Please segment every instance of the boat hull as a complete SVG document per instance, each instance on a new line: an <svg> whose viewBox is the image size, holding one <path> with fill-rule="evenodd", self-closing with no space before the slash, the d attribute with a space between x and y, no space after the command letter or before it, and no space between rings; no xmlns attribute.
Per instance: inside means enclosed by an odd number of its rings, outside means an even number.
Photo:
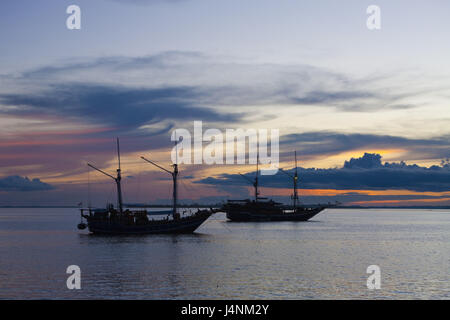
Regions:
<svg viewBox="0 0 450 320"><path fill-rule="evenodd" d="M133 224L126 224L120 221L116 221L108 219L103 219L87 218L87 223L89 231L94 234L116 235L139 234L185 234L192 233L211 216L212 212L207 211L200 213L198 213L192 216L173 220L164 220L150 221L147 223L139 225Z"/></svg>
<svg viewBox="0 0 450 320"><path fill-rule="evenodd" d="M254 211L246 210L226 210L226 215L228 219L234 222L264 222L287 221L307 221L325 209L326 208L312 208L294 213L259 213Z"/></svg>

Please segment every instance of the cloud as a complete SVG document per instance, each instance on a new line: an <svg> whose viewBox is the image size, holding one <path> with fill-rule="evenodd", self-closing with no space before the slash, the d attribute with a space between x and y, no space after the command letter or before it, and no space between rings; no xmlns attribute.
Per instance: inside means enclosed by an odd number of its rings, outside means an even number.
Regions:
<svg viewBox="0 0 450 320"><path fill-rule="evenodd" d="M42 191L55 189L52 185L45 183L36 178L31 180L27 177L15 176L8 176L0 179L0 191L4 191L8 192L13 191L21 191L25 192L30 191Z"/></svg>
<svg viewBox="0 0 450 320"><path fill-rule="evenodd" d="M407 153L402 156L413 159L443 159L450 156L450 136L446 135L427 139L415 139L398 136L373 134L343 133L326 131L320 132L312 132L298 133L286 135L280 138L280 143L284 157L291 157L291 150L297 150L299 154L306 158L313 158L317 156L325 156L354 150L369 149L402 149Z"/></svg>
<svg viewBox="0 0 450 320"><path fill-rule="evenodd" d="M41 87L80 87L86 83L95 84L99 87L121 87L126 73L128 88L146 88L150 90L169 90L180 88L195 90L195 95L189 97L191 105L211 108L217 106L249 106L272 107L276 105L293 106L328 107L342 111L375 112L394 109L400 110L418 107L407 99L417 95L417 91L412 88L407 92L395 90L389 83L389 76L375 79L355 79L345 74L309 65L284 65L265 63L260 64L247 61L238 61L231 58L213 57L197 52L168 51L152 55L136 57L123 57L119 56L84 59L68 63L61 63L29 70L21 74L3 77L4 82L12 82L9 87L19 86L25 95Z"/></svg>
<svg viewBox="0 0 450 320"><path fill-rule="evenodd" d="M345 161L343 168L346 169L369 169L382 168L383 166L381 162L381 155L377 154L373 154L365 153L363 157L357 158L352 158L348 161Z"/></svg>
<svg viewBox="0 0 450 320"><path fill-rule="evenodd" d="M381 156L377 154L370 154L366 153L363 157L346 161L343 168L334 169L299 168L299 172L301 188L310 189L362 190L389 190L393 189L417 191L422 192L426 191L439 192L450 191L450 165L426 167L422 167L417 165L408 165L402 162L398 163L381 163ZM222 186L243 186L248 184L238 174L224 174L216 178L211 177L195 181L198 183ZM290 183L281 172L273 176L261 176L260 181L262 186L276 188L290 188ZM253 177L255 172L247 174L249 177ZM289 171L293 173L293 169Z"/></svg>
<svg viewBox="0 0 450 320"><path fill-rule="evenodd" d="M237 121L237 115L225 115L199 105L201 99L209 94L199 88L189 87L136 88L130 88L118 86L86 85L77 84L67 85L54 85L42 93L6 94L0 94L0 102L4 105L18 106L15 108L3 110L5 114L24 115L32 113L41 113L76 119L109 125L135 129L145 124L159 122L166 119L175 120L190 120L200 119L218 122L223 121Z"/></svg>
<svg viewBox="0 0 450 320"><path fill-rule="evenodd" d="M354 91L311 91L313 92L308 92L301 97L292 97L292 101L297 104L306 104L311 105L335 103L345 101L360 99L372 98L375 97L375 94L370 92Z"/></svg>
<svg viewBox="0 0 450 320"><path fill-rule="evenodd" d="M2 75L0 91L0 116L12 120L7 126L14 127L18 118L26 124L9 131L0 145L1 162L4 175L16 174L16 166L21 166L21 175L33 174L38 166L47 178L68 177L85 172L85 160L93 160L98 166L107 165L114 152L113 136L121 136L124 154L145 150L171 149L169 132L176 126L180 127L193 120L202 120L217 128L244 126L262 120L271 120L291 106L300 118L303 110L329 119L338 111L378 112L383 110L416 108L427 99L408 101L409 96L417 96L417 84L409 82L406 87L401 81L393 81L389 75L376 78L357 79L345 74L309 65L284 65L241 60L228 57L212 57L196 52L171 51L147 56L131 57L116 56L93 59L76 58L68 62L58 62L18 74ZM320 131L288 134L281 137L281 157L291 159L291 150L298 150L302 157L311 159L353 150L388 148L406 149L405 159L440 159L448 157L450 137L444 135L427 139L413 139L397 136ZM316 129L324 128L326 122L317 125ZM296 132L292 126L288 132ZM337 181L338 186L346 181ZM316 172L314 178L321 174Z"/></svg>

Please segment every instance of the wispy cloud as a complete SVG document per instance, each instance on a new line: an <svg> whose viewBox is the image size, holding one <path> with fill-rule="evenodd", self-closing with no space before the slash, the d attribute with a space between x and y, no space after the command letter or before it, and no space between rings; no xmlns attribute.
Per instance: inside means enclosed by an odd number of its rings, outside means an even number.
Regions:
<svg viewBox="0 0 450 320"><path fill-rule="evenodd" d="M41 113L99 123L132 129L136 129L141 126L150 123L168 119L175 120L203 119L207 121L236 121L236 115L224 115L211 109L207 109L198 104L206 94L199 89L191 87L178 87L146 88L138 89L115 86L86 85L75 84L71 85L53 85L44 92L27 94L0 94L0 102L4 105L13 105L17 108L3 110L3 113L18 115L25 115L29 113Z"/></svg>
<svg viewBox="0 0 450 320"><path fill-rule="evenodd" d="M450 157L450 136L445 135L427 139L416 139L390 135L365 134L353 133L344 133L326 131L322 132L310 132L290 134L283 136L280 140L284 156L291 157L291 150L298 150L299 154L306 158L331 155L344 152L365 149L400 149L404 150L403 156L408 159L442 159Z"/></svg>
<svg viewBox="0 0 450 320"><path fill-rule="evenodd" d="M33 69L18 75L3 76L4 80L22 92L21 87L34 88L43 87L43 91L50 86L75 86L75 91L87 83L92 83L91 93L95 88L102 90L106 87L120 87L135 88L137 95L142 94L137 88L151 90L172 90L176 88L189 88L196 92L189 92L190 106L248 106L273 107L273 105L298 106L327 107L342 111L375 112L383 110L413 108L418 106L407 99L418 94L416 89L395 91L389 82L389 75L376 78L357 79L348 75L309 65L294 65L260 64L247 61L237 61L228 57L216 58L196 52L186 52L170 51L148 56L136 57L104 57L57 64ZM123 74L127 75L125 86Z"/></svg>

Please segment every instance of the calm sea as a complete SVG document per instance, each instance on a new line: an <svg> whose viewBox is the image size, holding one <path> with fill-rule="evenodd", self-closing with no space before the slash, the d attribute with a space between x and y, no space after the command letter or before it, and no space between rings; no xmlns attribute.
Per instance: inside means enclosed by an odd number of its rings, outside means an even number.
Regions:
<svg viewBox="0 0 450 320"><path fill-rule="evenodd" d="M213 216L192 235L167 235L106 237L89 235L86 231L76 230L79 216L77 209L0 209L0 298L23 299L291 299L370 299L377 298L400 299L450 299L450 210L369 210L327 209L309 222L253 223L230 223L221 212ZM69 290L66 286L66 267L77 264L81 269L81 290ZM381 270L381 290L367 290L368 265L378 265Z"/></svg>

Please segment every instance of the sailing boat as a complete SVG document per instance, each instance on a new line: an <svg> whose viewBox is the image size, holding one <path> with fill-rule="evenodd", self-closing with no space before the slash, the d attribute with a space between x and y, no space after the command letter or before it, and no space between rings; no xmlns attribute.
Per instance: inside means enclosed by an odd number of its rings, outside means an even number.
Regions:
<svg viewBox="0 0 450 320"><path fill-rule="evenodd" d="M230 200L222 207L222 211L226 212L227 218L232 221L241 222L253 222L276 221L306 221L310 219L326 208L326 206L321 205L310 207L298 205L298 190L297 186L298 178L296 152L295 153L295 174L293 175L285 171L281 170L284 173L292 177L294 183L292 199L293 199L293 207L287 207L280 203L263 197L259 197L258 182L259 166L258 168L259 159L257 162L256 174L254 180L249 179L246 175L240 175L252 183L255 190L254 200L247 199L243 200Z"/></svg>
<svg viewBox="0 0 450 320"><path fill-rule="evenodd" d="M173 207L171 213L171 217L167 217L162 219L149 219L148 215L152 213L145 210L132 211L128 209L124 210L123 205L121 183L121 176L120 153L119 139L117 137L118 167L116 176L111 175L101 170L90 164L88 166L111 178L115 181L117 189L117 208L110 204L106 209L96 209L86 208L80 209L82 219L86 219L87 223L81 222L77 227L84 230L87 226L91 233L98 234L139 234L182 233L192 233L216 211L212 209L199 209L194 213L190 215L181 217L177 210L177 187L178 165L173 163L173 171L170 171L143 157L142 159L171 174L173 178Z"/></svg>

